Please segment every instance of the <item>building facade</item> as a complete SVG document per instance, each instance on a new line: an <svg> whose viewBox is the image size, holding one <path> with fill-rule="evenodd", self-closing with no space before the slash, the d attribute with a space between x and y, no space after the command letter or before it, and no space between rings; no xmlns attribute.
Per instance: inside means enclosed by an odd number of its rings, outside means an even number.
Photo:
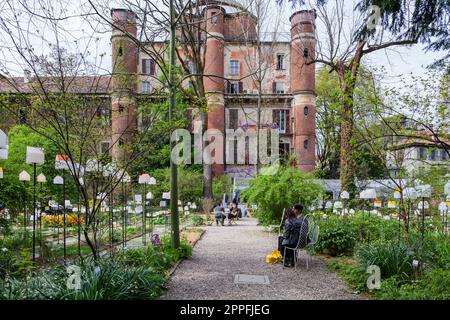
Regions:
<svg viewBox="0 0 450 320"><path fill-rule="evenodd" d="M440 137L441 141L437 141L436 137L429 130L411 132L411 137L403 138L396 142L389 145L387 149L386 158L387 167L390 172L391 176L396 177L403 171L409 175L420 172L422 170L430 168L432 166L444 166L450 169L450 159L448 150L446 148L450 143L445 137Z"/></svg>
<svg viewBox="0 0 450 320"><path fill-rule="evenodd" d="M225 137L229 129L241 129L246 132L256 131L258 123L260 128L276 128L279 133L279 152L282 160L295 154L298 168L306 172L314 171L316 162L315 105L315 66L312 62L315 56L316 39L315 34L315 11L304 10L293 13L290 19L290 41L255 41L259 38L256 33L257 19L249 12L235 1L210 1L203 8L204 21L201 26L204 36L202 40L206 46L204 56L204 87L207 99L208 111L208 129L219 130ZM113 28L112 37L113 62L112 71L112 157L119 158L123 156L121 147L137 128L136 95L153 94L163 87L158 79L163 75L154 59L138 49L138 45L124 33L137 36L136 17L133 12L123 9L112 9ZM248 154L256 146L247 140L248 148L243 162L232 161L213 165L213 175L250 176L255 175L255 163L250 163ZM224 153L217 158L225 158L226 151L224 144L214 152ZM196 109L191 109L190 116L192 121L198 120ZM152 46L165 45L154 42ZM190 81L185 81L184 85L188 86ZM259 69L264 69L262 73L258 73Z"/></svg>

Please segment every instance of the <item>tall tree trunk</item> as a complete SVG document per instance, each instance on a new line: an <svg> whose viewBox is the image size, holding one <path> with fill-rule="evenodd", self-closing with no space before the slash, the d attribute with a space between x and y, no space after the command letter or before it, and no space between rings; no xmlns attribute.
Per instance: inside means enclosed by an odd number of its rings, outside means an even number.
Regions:
<svg viewBox="0 0 450 320"><path fill-rule="evenodd" d="M212 169L212 165L204 162L203 155L202 153L203 165L203 198L206 199L213 199L213 193L212 186L213 182ZM203 138L207 129L208 117L208 113L204 111L201 111L200 115L200 119L202 124L202 130L201 128L202 136ZM202 141L203 147L205 143L202 139ZM203 153L203 148L202 151Z"/></svg>
<svg viewBox="0 0 450 320"><path fill-rule="evenodd" d="M346 101L343 106L341 123L340 156L340 173L341 191L346 190L350 192L354 190L354 176L355 178L354 170L355 168L353 158L352 137L353 139L353 105L350 101Z"/></svg>
<svg viewBox="0 0 450 320"><path fill-rule="evenodd" d="M177 167L171 157L170 164L170 200L171 222L171 242L172 248L178 248L180 244L179 224L178 205L178 192ZM170 53L169 72L170 94L169 121L173 122L173 114L176 108L176 93L174 72L175 67L176 43L175 45L176 31L176 27L174 3L173 0L170 0L169 11L170 9ZM173 148L173 142L171 142L171 151Z"/></svg>
<svg viewBox="0 0 450 320"><path fill-rule="evenodd" d="M342 93L342 104L340 151L340 173L341 191L345 190L354 194L356 188L355 183L355 168L352 142L353 144L354 108L354 93L358 74L363 53L364 41L360 41L356 47L354 56L348 64L341 60L336 66L336 71L338 75Z"/></svg>

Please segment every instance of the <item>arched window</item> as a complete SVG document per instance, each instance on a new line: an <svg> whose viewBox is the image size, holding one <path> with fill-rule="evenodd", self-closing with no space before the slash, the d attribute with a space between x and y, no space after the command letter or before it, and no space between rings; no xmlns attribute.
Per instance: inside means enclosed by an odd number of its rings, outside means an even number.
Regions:
<svg viewBox="0 0 450 320"><path fill-rule="evenodd" d="M303 53L304 58L307 58L309 55L309 49L308 48L304 48Z"/></svg>
<svg viewBox="0 0 450 320"><path fill-rule="evenodd" d="M212 12L211 17L211 22L212 24L216 24L217 23L219 14L216 12Z"/></svg>
<svg viewBox="0 0 450 320"><path fill-rule="evenodd" d="M306 149L308 149L309 141L308 140L304 140L304 149L308 150Z"/></svg>
<svg viewBox="0 0 450 320"><path fill-rule="evenodd" d="M304 108L304 114L306 117L309 113L309 109L306 105Z"/></svg>

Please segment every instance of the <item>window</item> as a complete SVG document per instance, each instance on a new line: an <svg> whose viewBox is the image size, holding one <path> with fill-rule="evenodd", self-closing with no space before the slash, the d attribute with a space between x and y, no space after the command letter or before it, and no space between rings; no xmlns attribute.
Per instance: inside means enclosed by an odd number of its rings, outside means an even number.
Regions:
<svg viewBox="0 0 450 320"><path fill-rule="evenodd" d="M25 124L27 119L26 116L26 111L21 107L18 112L19 113L19 117L18 124L21 125Z"/></svg>
<svg viewBox="0 0 450 320"><path fill-rule="evenodd" d="M100 153L103 154L109 154L110 145L109 142L101 142L100 145Z"/></svg>
<svg viewBox="0 0 450 320"><path fill-rule="evenodd" d="M309 146L309 141L308 140L304 140L304 144L303 142L304 146L304 149L307 150Z"/></svg>
<svg viewBox="0 0 450 320"><path fill-rule="evenodd" d="M437 150L436 149L432 149L430 153L430 159L431 161L435 161L436 159L437 154Z"/></svg>
<svg viewBox="0 0 450 320"><path fill-rule="evenodd" d="M151 75L155 75L155 61L152 59L142 59L142 73L144 74Z"/></svg>
<svg viewBox="0 0 450 320"><path fill-rule="evenodd" d="M212 24L216 24L218 19L218 13L216 12L212 12L211 16L211 20Z"/></svg>
<svg viewBox="0 0 450 320"><path fill-rule="evenodd" d="M238 109L229 109L229 129L234 129L235 131L238 127Z"/></svg>
<svg viewBox="0 0 450 320"><path fill-rule="evenodd" d="M151 86L149 81L143 81L141 85L141 91L144 93L150 93L151 91Z"/></svg>
<svg viewBox="0 0 450 320"><path fill-rule="evenodd" d="M446 150L444 149L442 149L441 152L441 160L444 161L445 161L449 160L449 156Z"/></svg>
<svg viewBox="0 0 450 320"><path fill-rule="evenodd" d="M277 70L284 70L284 54L278 54L277 57Z"/></svg>
<svg viewBox="0 0 450 320"><path fill-rule="evenodd" d="M230 75L239 75L240 73L240 64L238 60L230 60Z"/></svg>
<svg viewBox="0 0 450 320"><path fill-rule="evenodd" d="M120 113L124 111L124 106L121 104L118 105L118 110Z"/></svg>
<svg viewBox="0 0 450 320"><path fill-rule="evenodd" d="M306 107L304 107L304 114L306 117L309 113L309 109L306 105Z"/></svg>
<svg viewBox="0 0 450 320"><path fill-rule="evenodd" d="M238 94L240 92L239 89L240 85L238 84L241 84L237 81L230 81L229 84L229 93L234 94Z"/></svg>
<svg viewBox="0 0 450 320"><path fill-rule="evenodd" d="M96 116L99 117L104 117L110 119L111 117L111 112L112 110L110 106L99 106L96 111Z"/></svg>
<svg viewBox="0 0 450 320"><path fill-rule="evenodd" d="M308 48L304 48L303 53L303 57L306 58L309 56L309 49Z"/></svg>
<svg viewBox="0 0 450 320"><path fill-rule="evenodd" d="M273 120L276 124L278 128L280 133L286 133L287 131L287 110L274 110L273 115L274 119Z"/></svg>
<svg viewBox="0 0 450 320"><path fill-rule="evenodd" d="M418 150L418 159L421 160L426 160L427 158L427 149L423 147L420 147Z"/></svg>
<svg viewBox="0 0 450 320"><path fill-rule="evenodd" d="M274 93L277 94L283 94L285 93L284 84L283 82L274 82Z"/></svg>
<svg viewBox="0 0 450 320"><path fill-rule="evenodd" d="M282 162L283 163L285 163L288 159L290 154L290 150L289 143L280 143L279 146L279 155Z"/></svg>

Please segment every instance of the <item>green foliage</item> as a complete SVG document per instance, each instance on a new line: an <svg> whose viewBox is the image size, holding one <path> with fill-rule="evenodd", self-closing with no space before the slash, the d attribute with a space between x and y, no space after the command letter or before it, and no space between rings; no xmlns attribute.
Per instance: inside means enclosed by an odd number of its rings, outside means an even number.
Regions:
<svg viewBox="0 0 450 320"><path fill-rule="evenodd" d="M168 114L169 108L169 104L168 99L162 99L156 102L153 96L143 96L138 99L138 111L142 116L142 124L145 129L151 126L151 130L141 130L136 139L137 143L132 148L140 155L131 165L129 170L131 175L136 176L147 170L147 168L167 168L170 164L170 137L173 130L179 128L186 128L188 124L188 120L185 116L187 105L181 92L178 92L176 100L177 102L177 108L174 112L174 120L170 123Z"/></svg>
<svg viewBox="0 0 450 320"><path fill-rule="evenodd" d="M198 204L202 196L202 184L203 186L202 174L199 170L190 167L180 166L178 168L178 185L179 199L185 202L194 202ZM170 190L170 168L160 168L151 172L151 176L155 177L157 184L153 186L147 186L147 192L151 191L155 198L152 200L153 206L161 200L162 193ZM138 192L143 193L143 186L139 186Z"/></svg>
<svg viewBox="0 0 450 320"><path fill-rule="evenodd" d="M205 219L201 216L193 214L194 215L190 215L189 219L192 226L200 226L204 224L205 223Z"/></svg>
<svg viewBox="0 0 450 320"><path fill-rule="evenodd" d="M0 239L0 279L4 279L7 276L24 277L31 269L32 263L30 258L31 242L31 235L21 232L17 232L14 234Z"/></svg>
<svg viewBox="0 0 450 320"><path fill-rule="evenodd" d="M178 166L178 187L179 198L183 203L192 202L196 203L198 207L200 205L203 194L203 172L194 166ZM162 193L170 190L170 168L161 168L152 171L151 175L154 176L158 183L154 186L147 186L147 192L151 191L155 197L153 204L157 203L161 200ZM227 176L222 176L213 178L213 193L217 199L221 199L224 193L231 194L232 188L231 178ZM143 193L143 186L139 186L138 192Z"/></svg>
<svg viewBox="0 0 450 320"><path fill-rule="evenodd" d="M316 248L318 252L326 252L332 256L340 255L352 252L356 242L356 237L355 239L354 233L349 224L343 222L336 219L330 219L319 223L320 229L320 233Z"/></svg>
<svg viewBox="0 0 450 320"><path fill-rule="evenodd" d="M152 240L152 244L144 248L134 249L129 249L119 254L118 257L124 261L127 265L138 266L143 266L157 271L162 272L170 268L172 264L182 259L188 258L192 252L192 248L186 241L182 241L179 248L175 249L171 248L170 243L170 238L166 237L161 240L157 237Z"/></svg>
<svg viewBox="0 0 450 320"><path fill-rule="evenodd" d="M366 271L368 266L373 265L380 267L382 280L382 286L380 290L370 292L370 297L378 299L449 299L449 287L448 272L450 264L450 245L449 236L436 232L432 229L427 229L422 239L421 233L413 229L408 233L403 232L403 226L394 220L386 220L376 216L369 216L358 213L347 220L330 213L327 219L319 219L320 214L314 214L315 221L319 224L321 232L316 247L317 251L331 251L323 249L327 246L333 246L335 241L340 243L341 237L353 237L357 245L353 250L346 250L351 257L342 256L337 258L328 258L333 260L327 265L332 271L336 271L344 281L359 291L367 291L366 283L368 275ZM421 261L422 267L416 275L417 279L415 280L412 264L413 258Z"/></svg>
<svg viewBox="0 0 450 320"><path fill-rule="evenodd" d="M386 280L382 281L380 291L376 293L375 297L379 299L394 300L450 300L450 269L435 269L419 278L416 282L412 281L403 282L399 280L398 277L392 277Z"/></svg>
<svg viewBox="0 0 450 320"><path fill-rule="evenodd" d="M171 258L164 254L163 250L158 250L152 246L150 246L144 249L129 249L118 255L128 265L136 266L137 267L142 266L146 268L150 268L155 270L161 272L170 268L171 264Z"/></svg>
<svg viewBox="0 0 450 320"><path fill-rule="evenodd" d="M411 248L414 254L416 259L423 261L427 269L435 268L450 269L450 236L438 233L426 232L422 242L422 235L416 232L410 232L407 238L409 243L411 244Z"/></svg>
<svg viewBox="0 0 450 320"><path fill-rule="evenodd" d="M381 271L381 276L383 280L393 276L397 276L402 279L409 279L412 274L412 257L409 252L408 247L405 242L401 241L399 242L391 241L387 242L381 241L375 241L371 243L363 245L358 249L356 254L362 265L366 268L371 265L375 265L379 267Z"/></svg>
<svg viewBox="0 0 450 320"><path fill-rule="evenodd" d="M115 258L110 258L97 261L91 260L86 260L77 264L81 269L81 290L76 290L67 288L67 284L68 274L64 266L59 266L50 269L29 281L28 285L25 290L21 292L19 299L41 299L64 300L120 300L143 299L154 299L160 296L165 281L164 277L160 274L144 267L130 266Z"/></svg>
<svg viewBox="0 0 450 320"><path fill-rule="evenodd" d="M350 228L352 229L358 241L359 242L372 241L380 239L385 240L389 240L393 239L398 238L399 232L401 232L401 227L398 221L394 220L386 220L382 218L377 216L359 212L352 217L349 221Z"/></svg>
<svg viewBox="0 0 450 320"><path fill-rule="evenodd" d="M261 175L250 181L250 187L242 193L243 200L251 203L255 203L259 206L256 215L260 223L265 224L276 224L280 222L283 209L291 207L296 203L300 203L304 205L305 210L322 196L323 190L321 186L312 180L312 175L303 173L299 170L294 168L280 168L276 175Z"/></svg>
<svg viewBox="0 0 450 320"><path fill-rule="evenodd" d="M153 218L153 224L158 225L164 225L166 222L166 218L163 216L159 216L155 218Z"/></svg>
<svg viewBox="0 0 450 320"><path fill-rule="evenodd" d="M223 198L223 194L231 195L232 191L232 181L230 176L223 175L225 176L218 176L213 178L213 183L212 187L213 189L213 193L215 201L219 201Z"/></svg>
<svg viewBox="0 0 450 320"><path fill-rule="evenodd" d="M327 68L320 68L317 73L316 79L317 107L317 131L319 136L324 140L318 150L318 168L317 173L318 177L326 179L335 179L339 178L339 161L340 151L339 147L340 135L340 125L342 108L341 89L340 91L338 76L334 73L330 73Z"/></svg>
<svg viewBox="0 0 450 320"><path fill-rule="evenodd" d="M332 271L337 272L339 275L345 282L353 287L360 292L366 291L366 286L368 275L365 270L362 266L355 262L349 263L344 263L340 261L336 260L328 264L328 268Z"/></svg>
<svg viewBox="0 0 450 320"><path fill-rule="evenodd" d="M192 247L187 241L183 240L181 242L179 247L175 249L171 247L170 242L170 237L166 236L166 237L162 238L163 248L163 252L170 257L173 262L176 262L182 259L186 259L192 255Z"/></svg>
<svg viewBox="0 0 450 320"><path fill-rule="evenodd" d="M23 211L24 204L23 197L25 191L26 193L27 202L30 207L32 196L32 182L24 183L18 180L20 171L25 170L32 176L33 172L32 166L25 163L26 151L26 146L40 147L44 149L45 155L45 162L43 166L37 166L37 174L42 172L46 175L48 180L57 175L54 165L54 161L57 151L51 141L43 137L26 126L17 125L8 132L9 142L9 148L8 159L0 161L0 165L4 171L4 179L0 179L0 202L7 204L5 205L13 211L11 212ZM52 184L45 184L46 191L52 194L58 194L58 192Z"/></svg>
<svg viewBox="0 0 450 320"><path fill-rule="evenodd" d="M164 239L162 244L157 242L145 248L127 250L109 258L103 258L96 261L90 258L84 259L75 263L81 268L81 290L68 289L66 283L69 276L64 266L52 267L26 281L18 280L18 278L3 278L0 282L0 299L37 299L102 300L155 299L159 297L162 292L166 278L163 272L170 268L173 263L191 255L191 246L186 242L182 242L178 249L173 249L168 245L169 239Z"/></svg>

